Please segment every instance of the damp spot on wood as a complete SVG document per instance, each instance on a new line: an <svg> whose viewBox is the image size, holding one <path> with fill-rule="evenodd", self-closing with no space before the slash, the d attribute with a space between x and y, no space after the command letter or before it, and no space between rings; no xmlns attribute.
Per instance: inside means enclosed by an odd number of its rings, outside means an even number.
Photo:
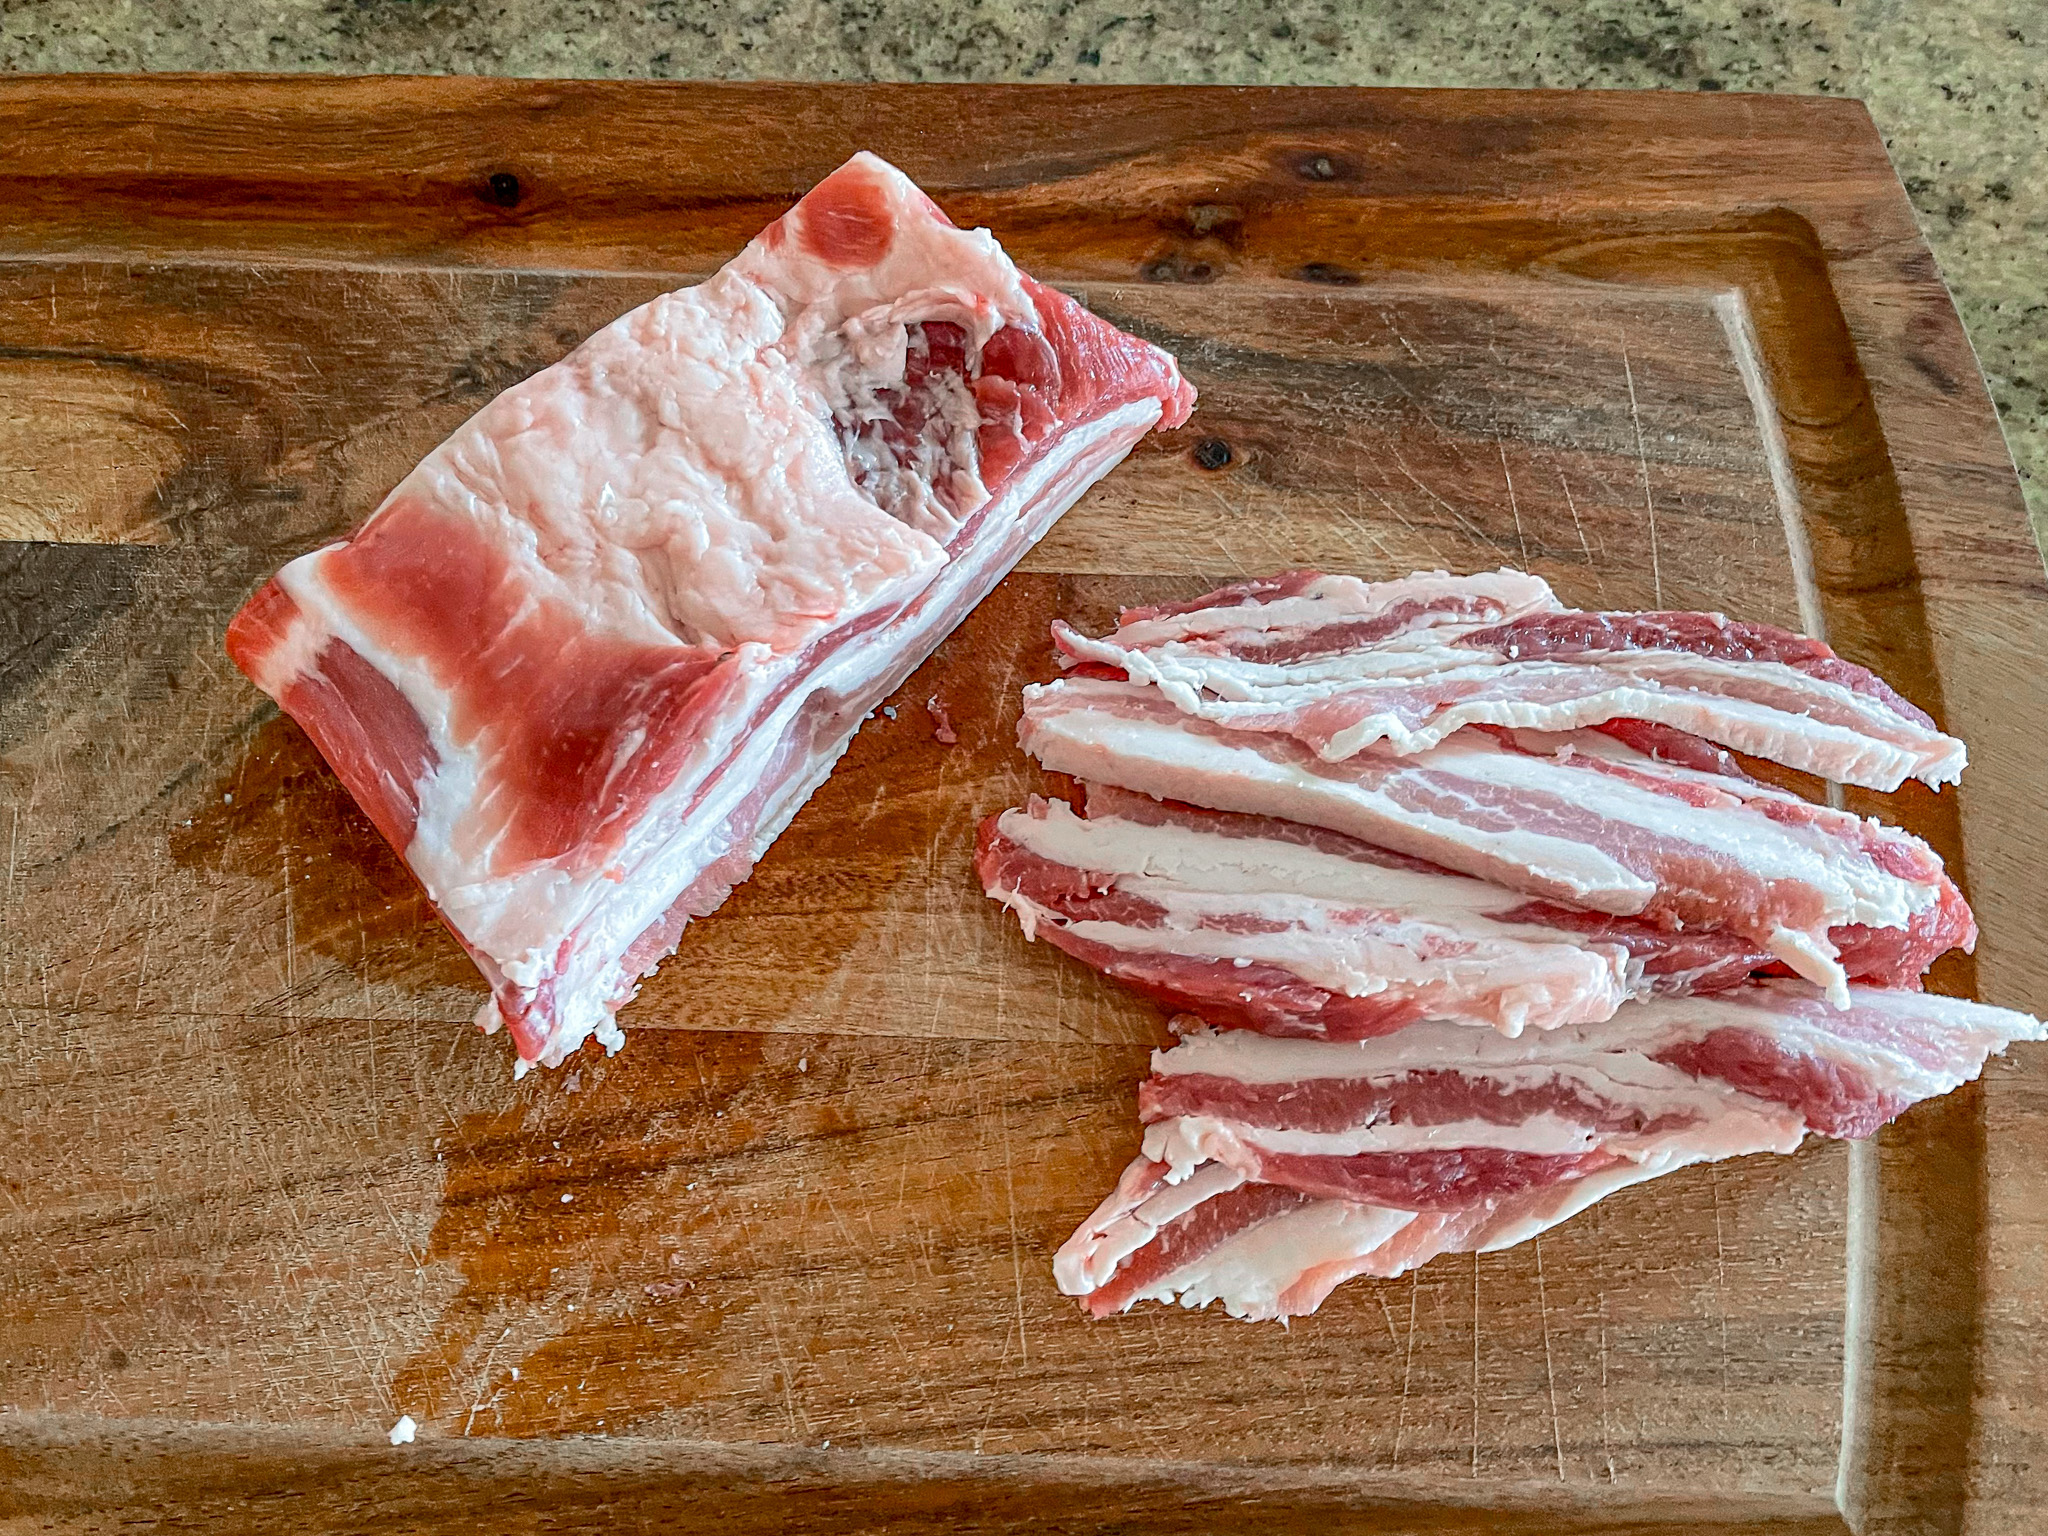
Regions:
<svg viewBox="0 0 2048 1536"><path fill-rule="evenodd" d="M1359 273L1335 264L1323 262L1310 262L1296 269L1293 275L1297 280L1331 286L1353 287L1361 284L1364 280Z"/></svg>

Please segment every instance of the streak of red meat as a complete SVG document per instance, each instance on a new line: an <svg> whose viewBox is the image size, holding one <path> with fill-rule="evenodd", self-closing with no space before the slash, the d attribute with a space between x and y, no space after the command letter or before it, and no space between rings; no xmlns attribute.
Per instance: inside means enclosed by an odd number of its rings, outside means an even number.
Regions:
<svg viewBox="0 0 2048 1536"><path fill-rule="evenodd" d="M1263 604L1298 595L1323 577L1323 573L1311 570L1294 570L1228 584L1200 597L1180 603L1130 607L1119 611L1118 627L1164 618L1182 616L1215 608Z"/></svg>
<svg viewBox="0 0 2048 1536"><path fill-rule="evenodd" d="M804 249L823 261L845 270L872 266L887 253L893 241L894 225L885 190L860 166L848 166L827 177L807 194L796 209L799 239Z"/></svg>
<svg viewBox="0 0 2048 1536"><path fill-rule="evenodd" d="M1083 1300L1088 1311L1098 1319L1119 1312L1165 1277L1200 1260L1228 1240L1264 1222L1311 1204L1309 1196L1270 1184L1247 1184L1214 1196L1162 1228L1150 1242L1123 1260L1111 1277Z"/></svg>
<svg viewBox="0 0 2048 1536"><path fill-rule="evenodd" d="M1640 720L1623 718L1595 723L1588 728L1609 736L1657 761L1704 772L1720 774L1748 784L1756 782L1732 753L1700 736L1671 726Z"/></svg>
<svg viewBox="0 0 2048 1536"><path fill-rule="evenodd" d="M1043 925L1037 934L1044 941L1168 1008L1196 1009L1210 1023L1274 1036L1356 1041L1386 1035L1429 1016L1430 990L1418 994L1393 990L1355 998L1320 988L1278 967L1257 963L1239 966L1234 961L1202 959L1163 952L1125 951L1081 937L1058 925Z"/></svg>
<svg viewBox="0 0 2048 1536"><path fill-rule="evenodd" d="M327 559L322 571L328 586L396 652L417 657L451 693L451 735L477 750L491 776L477 797L473 835L494 845L492 870L503 874L540 861L570 857L583 872L601 866L648 803L675 778L703 723L718 711L735 677L715 652L697 646L636 644L593 633L567 606L539 596L472 522L422 502L398 502Z"/></svg>
<svg viewBox="0 0 2048 1536"><path fill-rule="evenodd" d="M1213 1116L1264 1129L1339 1132L1370 1124L1432 1126L1477 1119L1497 1126L1515 1126L1546 1113L1598 1132L1633 1135L1654 1134L1693 1123L1692 1116L1645 1114L1638 1106L1594 1097L1587 1088L1561 1080L1521 1086L1454 1070L1414 1070L1388 1082L1359 1078L1312 1078L1280 1083L1258 1083L1199 1073L1154 1074L1139 1085L1139 1117L1144 1124L1184 1115Z"/></svg>
<svg viewBox="0 0 2048 1536"><path fill-rule="evenodd" d="M1655 1059L1699 1077L1722 1081L1748 1095L1797 1110L1813 1132L1846 1139L1867 1137L1911 1106L1909 1100L1876 1091L1855 1069L1816 1056L1789 1051L1762 1031L1725 1027L1660 1052Z"/></svg>
<svg viewBox="0 0 2048 1536"><path fill-rule="evenodd" d="M1684 990L1691 993L1707 993L1733 987L1753 973L1779 966L1775 957L1741 935L1724 929L1669 930L1639 920L1586 911L1556 903L1533 901L1497 915L1499 922L1533 924L1583 936L1588 942L1620 945L1641 962L1646 976L1687 975L1694 978Z"/></svg>
<svg viewBox="0 0 2048 1536"><path fill-rule="evenodd" d="M402 694L343 641L334 639L322 647L314 666L292 682L279 703L301 726L385 839L401 852L411 840L417 822L419 781L438 761L423 724ZM260 668L273 649L284 641L300 611L294 599L274 580L259 591L232 621L225 640L230 656L245 671Z"/></svg>
<svg viewBox="0 0 2048 1536"><path fill-rule="evenodd" d="M1542 1154L1478 1147L1344 1156L1276 1153L1260 1149L1246 1149L1257 1168L1244 1170L1263 1183L1278 1184L1307 1195L1417 1211L1453 1209L1480 1199L1552 1185L1612 1166L1622 1159L1604 1151L1570 1154Z"/></svg>
<svg viewBox="0 0 2048 1536"><path fill-rule="evenodd" d="M1204 647L1246 663L1280 665L1367 646L1438 620L1455 619L1481 620L1500 616L1502 605L1494 598L1452 593L1429 601L1400 603L1380 615L1341 620L1312 629L1290 632L1282 637L1216 641Z"/></svg>

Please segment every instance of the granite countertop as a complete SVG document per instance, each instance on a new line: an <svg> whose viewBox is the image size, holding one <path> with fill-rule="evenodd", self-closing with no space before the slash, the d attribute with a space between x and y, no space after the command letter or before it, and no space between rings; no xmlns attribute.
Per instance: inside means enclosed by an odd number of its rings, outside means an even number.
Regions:
<svg viewBox="0 0 2048 1536"><path fill-rule="evenodd" d="M1004 0L666 0L630 6L582 0L10 0L0 11L0 68L19 71L220 70L831 79L1372 84L1822 92L1863 98L1882 130L1976 347L2024 483L2037 533L2048 533L2048 12L2039 0L1470 0L1323 0L1293 4L1238 0L1160 0L1138 13L1108 0L1063 0L1041 7Z"/></svg>

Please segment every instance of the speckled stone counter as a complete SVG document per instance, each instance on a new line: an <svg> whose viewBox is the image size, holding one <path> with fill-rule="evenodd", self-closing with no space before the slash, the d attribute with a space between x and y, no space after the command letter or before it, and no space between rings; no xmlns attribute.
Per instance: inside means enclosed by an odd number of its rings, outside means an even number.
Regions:
<svg viewBox="0 0 2048 1536"><path fill-rule="evenodd" d="M1264 4L1251 0L1158 0L1141 10L1102 0L1035 6L1003 0L670 0L616 5L590 0L10 0L0 8L0 68L19 71L236 70L753 78L1549 86L1816 92L1862 97L1879 123L1973 338L2021 472L2038 530L2048 531L2048 5L2041 0L1568 0L1385 0L1381 3Z"/></svg>

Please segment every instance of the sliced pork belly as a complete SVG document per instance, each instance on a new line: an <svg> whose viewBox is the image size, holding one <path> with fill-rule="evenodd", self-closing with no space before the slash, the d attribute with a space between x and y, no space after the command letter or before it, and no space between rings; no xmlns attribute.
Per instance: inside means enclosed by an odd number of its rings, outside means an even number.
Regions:
<svg viewBox="0 0 2048 1536"><path fill-rule="evenodd" d="M1139 1099L1146 1155L1184 1177L1213 1159L1250 1178L1312 1195L1429 1211L1457 1210L1481 1199L1566 1182L1624 1162L1660 1169L1761 1151L1791 1152L1809 1132L1832 1137L1867 1137L1913 1104L1976 1078L1989 1054L2048 1033L2030 1016L1955 999L1890 989L1854 988L1848 1010L1837 1010L1804 982L1754 982L1728 993L1629 1004L1607 1022L1507 1038L1441 1024L1420 1024L1362 1044L1273 1039L1238 1031L1193 1030L1175 1048L1157 1053Z"/></svg>
<svg viewBox="0 0 2048 1536"><path fill-rule="evenodd" d="M1332 763L1287 736L1233 730L1182 712L1152 686L1096 676L1071 675L1026 689L1019 742L1049 769L1161 798L1323 827L1551 902L1685 931L1722 930L1753 943L1845 1004L1850 977L1909 986L1941 952L1974 944L1974 922L1935 854L1911 835L1745 780L1645 754L1603 732L1551 734L1468 729L1421 753L1403 756L1378 747Z"/></svg>
<svg viewBox="0 0 2048 1536"><path fill-rule="evenodd" d="M1914 1103L1953 1090L2013 1041L2048 1038L2039 1020L1979 1004L1886 989L1857 989L1849 1011L1836 1011L1803 983L1776 980L1716 996L1632 1004L1608 1023L1508 1038L1426 1023L1365 1043L1333 1043L1191 1029L1180 1044L1154 1056L1154 1075L1140 1088L1146 1150L1055 1257L1055 1281L1099 1318L1151 1299L1197 1308L1219 1300L1234 1317L1277 1320L1312 1312L1338 1283L1357 1275L1392 1277L1446 1252L1492 1251L1525 1241L1614 1191L1704 1160L1795 1148L1806 1134L1864 1137Z"/></svg>
<svg viewBox="0 0 2048 1536"><path fill-rule="evenodd" d="M1335 762L1382 742L1396 754L1423 751L1472 724L1564 732L1629 718L1674 727L1739 751L1836 780L1889 792L1911 776L1936 786L1957 780L1965 763L1965 748L1870 671L1842 660L1823 643L1773 626L1687 612L1605 613L1563 609L1539 579L1502 570L1462 578L1436 574L1378 583L1305 572L1236 585L1171 610L1131 610L1107 638L1089 638L1057 623L1054 639L1066 663L1096 663L1153 686L1182 711L1235 729L1285 734Z"/></svg>
<svg viewBox="0 0 2048 1536"><path fill-rule="evenodd" d="M1109 1317L1145 1299L1200 1308L1219 1301L1230 1315L1247 1320L1284 1320L1313 1313L1337 1285L1355 1276L1394 1277L1445 1253L1488 1251L1526 1241L1615 1190L1670 1170L1625 1163L1551 1186L1482 1198L1457 1209L1419 1212L1305 1195L1296 1190L1255 1182L1220 1164L1207 1164L1175 1184L1166 1165L1141 1157L1127 1168L1116 1189L1060 1249L1054 1262L1056 1284L1096 1318Z"/></svg>
<svg viewBox="0 0 2048 1536"><path fill-rule="evenodd" d="M1154 426L1184 420L1194 397L1170 358L1017 271L987 231L960 231L904 176L867 154L831 175L710 280L639 307L480 411L406 477L354 536L291 562L235 618L226 641L234 661L300 723L423 886L492 986L480 1023L510 1026L521 1062L557 1063L591 1034L616 1049L614 1014L692 919L716 908L826 775L865 715L906 677L1070 504Z"/></svg>
<svg viewBox="0 0 2048 1536"><path fill-rule="evenodd" d="M1359 1040L1427 1018L1494 1027L1506 1033L1607 1019L1628 997L1735 986L1774 958L1732 933L1679 934L1636 919L1563 909L1330 831L1271 818L1211 811L1090 784L1085 818L1062 801L1035 800L983 822L976 859L984 888L1016 915L1027 936L1044 940L1167 1005L1195 1010L1212 1023L1282 1035Z"/></svg>

